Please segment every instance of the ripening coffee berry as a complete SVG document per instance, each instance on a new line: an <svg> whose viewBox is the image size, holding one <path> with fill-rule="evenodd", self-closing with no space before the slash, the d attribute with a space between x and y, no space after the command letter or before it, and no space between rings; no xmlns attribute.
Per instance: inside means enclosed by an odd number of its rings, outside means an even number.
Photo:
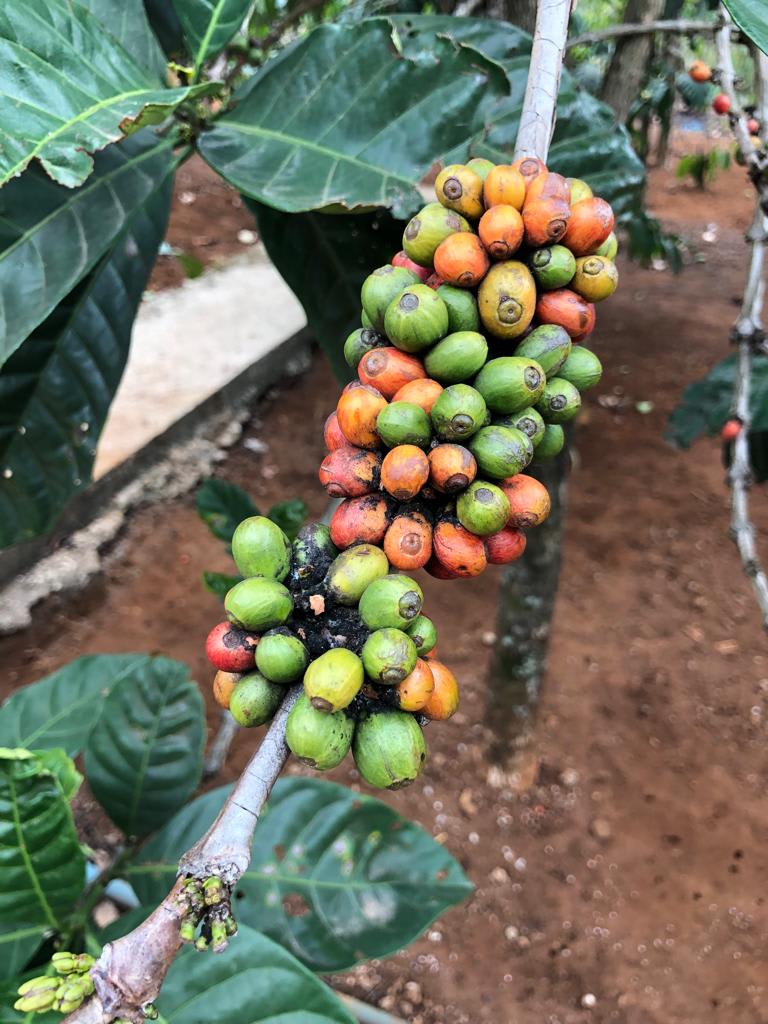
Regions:
<svg viewBox="0 0 768 1024"><path fill-rule="evenodd" d="M255 652L259 637L237 628L229 621L220 623L212 629L207 638L205 648L208 659L213 666L219 670L230 673L241 673L253 668L255 661Z"/></svg>

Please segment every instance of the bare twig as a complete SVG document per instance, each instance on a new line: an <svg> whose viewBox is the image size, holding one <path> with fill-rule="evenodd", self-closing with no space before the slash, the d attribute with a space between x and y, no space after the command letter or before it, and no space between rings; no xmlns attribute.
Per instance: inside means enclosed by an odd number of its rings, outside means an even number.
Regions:
<svg viewBox="0 0 768 1024"><path fill-rule="evenodd" d="M749 514L749 491L752 481L749 440L752 363L756 347L764 341L762 315L765 287L764 277L765 247L768 240L768 186L764 159L752 143L743 112L739 106L735 90L728 13L722 8L722 27L716 36L721 86L731 101L731 124L741 153L746 163L757 192L755 216L747 237L751 245L748 274L741 311L732 331L732 339L737 346L737 365L732 412L742 426L733 443L732 460L728 477L731 490L731 534L736 544L746 575L750 579L762 617L764 627L768 630L768 579L757 552L755 530ZM768 58L755 47L753 51L760 121L764 137L768 123Z"/></svg>
<svg viewBox="0 0 768 1024"><path fill-rule="evenodd" d="M719 22L710 20L680 19L663 19L650 21L646 23L624 24L613 25L604 29L587 32L569 39L566 44L567 49L580 45L589 45L622 37L650 34L659 32L663 33L684 35L691 33L715 33L719 27Z"/></svg>
<svg viewBox="0 0 768 1024"><path fill-rule="evenodd" d="M239 730L239 726L228 710L222 709L220 716L220 722L219 727L204 760L203 773L203 778L208 779L218 774L223 765L235 736Z"/></svg>
<svg viewBox="0 0 768 1024"><path fill-rule="evenodd" d="M546 161L554 128L556 107L571 5L570 0L539 0L529 72L515 149L515 159L526 156L534 156Z"/></svg>

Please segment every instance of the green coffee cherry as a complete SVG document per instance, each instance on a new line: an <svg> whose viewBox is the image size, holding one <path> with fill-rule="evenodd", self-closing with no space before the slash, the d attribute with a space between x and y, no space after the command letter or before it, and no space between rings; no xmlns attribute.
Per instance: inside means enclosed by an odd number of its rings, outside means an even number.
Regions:
<svg viewBox="0 0 768 1024"><path fill-rule="evenodd" d="M537 408L547 423L560 423L565 422L575 417L581 407L581 398L579 392L569 381L554 377L548 381L542 396L537 404Z"/></svg>
<svg viewBox="0 0 768 1024"><path fill-rule="evenodd" d="M607 239L595 250L595 255L600 255L612 261L615 259L618 249L618 243L617 238L614 232L611 232Z"/></svg>
<svg viewBox="0 0 768 1024"><path fill-rule="evenodd" d="M514 428L520 430L530 438L535 449L544 434L545 424L541 415L535 408L531 407L520 412L500 417L494 419L493 424Z"/></svg>
<svg viewBox="0 0 768 1024"><path fill-rule="evenodd" d="M263 516L253 516L242 521L235 530L232 540L232 554L238 569L244 577L266 577L281 581L286 577L290 569L291 544L279 526Z"/></svg>
<svg viewBox="0 0 768 1024"><path fill-rule="evenodd" d="M364 309L362 308L360 316L361 325L366 328L374 329L375 330L373 322L368 315Z"/></svg>
<svg viewBox="0 0 768 1024"><path fill-rule="evenodd" d="M456 212L447 209L437 202L428 204L407 223L403 236L403 248L409 258L420 265L427 267L432 265L435 251L440 243L450 235L458 231L470 231L471 229L467 220Z"/></svg>
<svg viewBox="0 0 768 1024"><path fill-rule="evenodd" d="M507 414L515 412L535 404L543 392L546 381L544 370L536 361L516 356L494 358L483 366L474 381L474 386L482 396L488 408L494 413Z"/></svg>
<svg viewBox="0 0 768 1024"><path fill-rule="evenodd" d="M326 652L311 663L304 676L304 689L313 707L322 713L335 713L348 706L360 690L364 677L363 664L359 657L346 648L337 648Z"/></svg>
<svg viewBox="0 0 768 1024"><path fill-rule="evenodd" d="M470 290L444 284L438 287L437 294L443 299L448 311L449 323L448 332L478 331L480 326L480 319L476 298Z"/></svg>
<svg viewBox="0 0 768 1024"><path fill-rule="evenodd" d="M432 429L429 415L418 404L402 401L394 401L385 406L378 415L376 422L376 430L384 443L391 448L404 444L415 445L425 449L432 439Z"/></svg>
<svg viewBox="0 0 768 1024"><path fill-rule="evenodd" d="M242 581L229 590L225 598L225 610L230 621L243 628L259 632L281 625L287 620L293 609L293 603L290 593L285 586L275 580L258 577L252 577Z"/></svg>
<svg viewBox="0 0 768 1024"><path fill-rule="evenodd" d="M505 527L510 515L510 505L507 497L500 487L481 481L475 481L457 498L456 513L461 525L472 533L481 536L486 536L497 532Z"/></svg>
<svg viewBox="0 0 768 1024"><path fill-rule="evenodd" d="M372 544L358 544L342 552L333 562L326 577L326 589L330 597L338 604L350 607L356 606L368 586L375 580L385 576L389 571L389 562L382 549Z"/></svg>
<svg viewBox="0 0 768 1024"><path fill-rule="evenodd" d="M379 788L398 789L408 785L419 775L426 759L426 748L422 731L412 714L400 711L383 711L374 713L357 724L353 741L353 753L356 766L362 777L368 784Z"/></svg>
<svg viewBox="0 0 768 1024"><path fill-rule="evenodd" d="M572 343L570 337L565 329L559 325L547 324L535 328L518 346L515 351L515 356L534 360L544 371L548 377L555 376L572 349Z"/></svg>
<svg viewBox="0 0 768 1024"><path fill-rule="evenodd" d="M286 743L294 755L303 763L319 771L328 771L342 762L350 748L355 727L355 722L342 711L332 714L322 712L313 707L306 693L301 693L291 711L286 722Z"/></svg>
<svg viewBox="0 0 768 1024"><path fill-rule="evenodd" d="M306 647L299 638L288 630L283 628L270 631L262 636L256 649L256 667L269 681L280 684L289 684L302 676L309 662L309 657Z"/></svg>
<svg viewBox="0 0 768 1024"><path fill-rule="evenodd" d="M369 678L383 685L396 685L412 672L416 665L418 654L413 640L404 632L396 628L383 628L375 631L369 636L363 647L361 655L365 672Z"/></svg>
<svg viewBox="0 0 768 1024"><path fill-rule="evenodd" d="M532 272L539 288L543 290L549 290L567 286L576 272L576 264L575 257L569 249L561 245L555 245L536 250L532 253L530 261Z"/></svg>
<svg viewBox="0 0 768 1024"><path fill-rule="evenodd" d="M571 353L558 373L558 377L571 383L581 392L592 388L600 381L602 374L602 366L598 357L591 351L579 345L573 347Z"/></svg>
<svg viewBox="0 0 768 1024"><path fill-rule="evenodd" d="M394 346L405 352L416 353L428 348L448 332L449 322L448 310L442 299L435 290L422 283L417 283L406 288L387 307L384 324L386 335Z"/></svg>
<svg viewBox="0 0 768 1024"><path fill-rule="evenodd" d="M233 690L230 702L229 711L239 724L246 727L260 726L271 719L279 706L285 694L283 687L267 679L259 672L252 672L242 677Z"/></svg>
<svg viewBox="0 0 768 1024"><path fill-rule="evenodd" d="M356 370L361 359L368 351L385 343L384 339L374 329L362 327L352 332L348 337L344 345L344 358L350 368Z"/></svg>
<svg viewBox="0 0 768 1024"><path fill-rule="evenodd" d="M517 428L494 425L482 428L470 441L468 446L476 460L480 473L493 479L503 479L523 471L532 459L534 450L532 441L529 436Z"/></svg>
<svg viewBox="0 0 768 1024"><path fill-rule="evenodd" d="M423 602L423 594L418 584L412 578L399 574L390 574L371 583L360 598L359 609L362 620L369 629L375 630L387 627L404 629L419 615Z"/></svg>
<svg viewBox="0 0 768 1024"><path fill-rule="evenodd" d="M434 648L437 642L437 631L432 620L423 615L418 615L410 624L406 629L407 634L411 637L416 647L418 655L422 657Z"/></svg>
<svg viewBox="0 0 768 1024"><path fill-rule="evenodd" d="M565 438L563 427L558 424L552 423L546 424L544 435L535 450L536 461L552 458L563 449Z"/></svg>
<svg viewBox="0 0 768 1024"><path fill-rule="evenodd" d="M476 173L484 182L490 172L496 166L490 159L474 157L467 161L466 166Z"/></svg>
<svg viewBox="0 0 768 1024"><path fill-rule="evenodd" d="M404 267L396 267L388 264L379 268L367 277L363 284L361 294L363 309L369 321L365 326L373 327L379 334L384 334L384 318L388 306L404 289L419 281L418 275Z"/></svg>
<svg viewBox="0 0 768 1024"><path fill-rule="evenodd" d="M470 437L485 423L487 411L486 404L482 396L474 387L462 383L448 386L440 394L432 407L431 416L435 432L441 440L461 442Z"/></svg>
<svg viewBox="0 0 768 1024"><path fill-rule="evenodd" d="M447 335L428 352L424 359L424 366L429 377L444 385L460 383L471 379L484 364L488 353L488 345L484 336L475 331L459 331Z"/></svg>

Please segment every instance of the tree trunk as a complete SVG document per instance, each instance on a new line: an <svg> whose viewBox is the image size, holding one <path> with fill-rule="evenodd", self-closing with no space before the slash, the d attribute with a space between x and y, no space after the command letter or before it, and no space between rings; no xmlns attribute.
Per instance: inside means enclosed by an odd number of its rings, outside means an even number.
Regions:
<svg viewBox="0 0 768 1024"><path fill-rule="evenodd" d="M498 4L500 11L497 17L502 18L532 35L534 31L536 15L536 0L499 0Z"/></svg>
<svg viewBox="0 0 768 1024"><path fill-rule="evenodd" d="M651 34L619 38L601 88L601 99L612 107L619 122L624 123L627 119L632 102L636 98L646 74L647 64L652 51L653 38ZM658 20L664 6L664 0L626 0L623 22L635 24Z"/></svg>
<svg viewBox="0 0 768 1024"><path fill-rule="evenodd" d="M527 532L527 547L522 558L508 567L503 577L498 608L496 645L490 671L487 709L487 720L493 731L492 758L501 763L507 762L529 742L538 705L542 678L545 670L550 626L559 579L562 528L566 488L566 477L570 458L567 445L557 458L531 471L547 488L552 500L552 511L544 524Z"/></svg>

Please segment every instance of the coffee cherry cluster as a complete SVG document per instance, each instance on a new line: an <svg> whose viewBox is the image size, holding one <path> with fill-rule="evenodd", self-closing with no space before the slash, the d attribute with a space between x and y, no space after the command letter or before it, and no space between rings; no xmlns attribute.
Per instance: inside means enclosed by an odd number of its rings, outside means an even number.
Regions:
<svg viewBox="0 0 768 1024"><path fill-rule="evenodd" d="M326 525L313 524L302 529L293 544L273 521L257 515L239 523L232 540L232 553L243 580L230 589L224 601L228 619L214 627L206 642L206 655L217 670L213 684L214 698L244 727L260 726L270 720L283 700L286 686L303 679L303 690L287 719L286 741L294 756L321 772L338 766L351 748L360 775L372 786L395 789L412 782L421 770L427 754L421 727L428 721L448 719L458 709L458 685L451 671L435 657L436 631L432 621L422 614L423 594L417 582L407 576L393 572L384 550L370 543L359 543L340 553Z"/></svg>
<svg viewBox="0 0 768 1024"><path fill-rule="evenodd" d="M479 159L444 168L435 181L437 202L429 203L406 225L402 251L366 279L362 288L362 327L351 333L344 346L345 359L358 375L344 390L324 429L327 454L318 473L329 495L344 498L329 524L333 541L341 550L358 543L380 544L392 566L409 572L419 568L444 579L478 575L489 563L502 564L518 558L526 547L524 529L541 524L550 512L550 497L538 480L522 472L532 463L556 456L564 444L563 424L578 414L582 392L598 383L603 369L596 355L582 344L595 327L595 304L611 295L618 284L613 210L581 180L562 177L534 158L524 158L506 166Z"/></svg>

